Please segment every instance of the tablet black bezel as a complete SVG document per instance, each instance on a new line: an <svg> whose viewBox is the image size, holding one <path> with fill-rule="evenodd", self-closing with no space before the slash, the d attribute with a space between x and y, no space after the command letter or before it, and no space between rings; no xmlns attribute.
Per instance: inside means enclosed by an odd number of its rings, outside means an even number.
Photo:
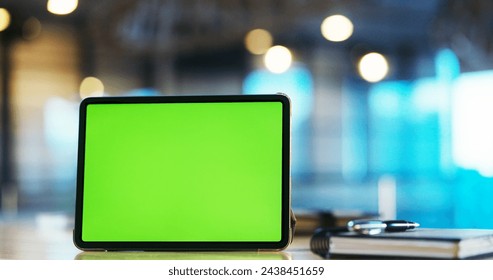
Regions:
<svg viewBox="0 0 493 280"><path fill-rule="evenodd" d="M186 96L163 96L141 97L94 97L85 99L80 103L77 172L76 202L74 235L73 237L75 246L83 250L131 250L135 251L158 250L166 251L173 250L258 250L262 249L271 250L278 250L287 247L291 241L292 227L290 213L290 206L291 202L290 193L290 123L291 110L289 98L283 94L274 94L270 95L208 95ZM282 102L282 203L281 239L277 242L204 242L200 241L194 242L136 242L132 241L126 242L117 241L113 242L82 241L82 227L84 175L85 143L86 115L87 106L93 104L132 104L155 103L219 103L235 102Z"/></svg>

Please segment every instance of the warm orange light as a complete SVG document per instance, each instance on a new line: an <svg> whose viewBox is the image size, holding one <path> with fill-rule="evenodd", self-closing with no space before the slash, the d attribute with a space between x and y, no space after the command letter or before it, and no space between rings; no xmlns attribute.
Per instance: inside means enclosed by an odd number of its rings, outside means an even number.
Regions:
<svg viewBox="0 0 493 280"><path fill-rule="evenodd" d="M268 49L272 46L273 41L272 36L267 30L261 29L254 29L247 33L245 37L245 46L249 52L253 54L260 55L266 53Z"/></svg>
<svg viewBox="0 0 493 280"><path fill-rule="evenodd" d="M104 86L102 82L102 81L95 77L87 77L81 82L80 89L80 95L82 99L86 98L87 97L98 97L103 95L104 93Z"/></svg>

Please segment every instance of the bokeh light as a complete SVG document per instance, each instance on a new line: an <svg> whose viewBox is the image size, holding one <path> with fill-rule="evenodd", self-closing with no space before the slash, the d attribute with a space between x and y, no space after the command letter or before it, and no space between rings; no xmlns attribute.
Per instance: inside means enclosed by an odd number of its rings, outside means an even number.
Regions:
<svg viewBox="0 0 493 280"><path fill-rule="evenodd" d="M346 17L342 15L334 15L328 17L322 22L321 27L321 33L327 40L335 42L339 42L347 40L353 33L354 28L352 22Z"/></svg>
<svg viewBox="0 0 493 280"><path fill-rule="evenodd" d="M104 86L102 82L102 81L95 77L87 77L81 82L80 89L80 97L83 99L89 97L99 97L103 95L104 93Z"/></svg>
<svg viewBox="0 0 493 280"><path fill-rule="evenodd" d="M41 22L36 18L35 17L31 17L25 21L22 28L22 34L23 38L28 40L32 40L39 36L41 34L42 28Z"/></svg>
<svg viewBox="0 0 493 280"><path fill-rule="evenodd" d="M292 56L291 51L287 48L283 46L278 45L270 48L267 52L264 57L264 63L266 68L270 71L274 73L282 73L286 71L290 68L292 61Z"/></svg>
<svg viewBox="0 0 493 280"><path fill-rule="evenodd" d="M387 59L383 55L378 53L373 52L365 55L359 60L358 67L358 71L361 77L365 80L372 83L381 81L387 76L389 69L389 65Z"/></svg>
<svg viewBox="0 0 493 280"><path fill-rule="evenodd" d="M11 17L10 14L7 9L3 8L0 8L0 32L6 30L9 26L11 21Z"/></svg>
<svg viewBox="0 0 493 280"><path fill-rule="evenodd" d="M273 44L273 40L272 36L269 31L262 29L254 29L247 33L245 37L245 46L248 51L253 54L258 55L265 54L272 45Z"/></svg>
<svg viewBox="0 0 493 280"><path fill-rule="evenodd" d="M47 10L52 13L58 15L66 15L71 13L76 10L76 9L78 5L78 0L48 0L47 5Z"/></svg>

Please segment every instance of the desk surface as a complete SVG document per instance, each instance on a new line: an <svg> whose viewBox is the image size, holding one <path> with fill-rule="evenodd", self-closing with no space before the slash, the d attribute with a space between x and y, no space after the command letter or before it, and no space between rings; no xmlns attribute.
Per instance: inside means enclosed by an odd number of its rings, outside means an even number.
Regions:
<svg viewBox="0 0 493 280"><path fill-rule="evenodd" d="M178 260L182 259L189 260L299 260L322 259L309 251L309 236L295 237L293 243L286 250L279 252L82 252L73 246L71 225L64 216L49 215L47 216L38 216L33 219L7 219L0 222L0 259L29 260L41 260L96 259L149 259Z"/></svg>

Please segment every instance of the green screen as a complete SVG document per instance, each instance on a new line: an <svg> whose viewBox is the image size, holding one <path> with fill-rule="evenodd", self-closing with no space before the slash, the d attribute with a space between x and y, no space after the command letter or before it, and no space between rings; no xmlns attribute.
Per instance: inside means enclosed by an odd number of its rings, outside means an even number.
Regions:
<svg viewBox="0 0 493 280"><path fill-rule="evenodd" d="M87 242L94 241L155 241L184 242L189 241L212 242L256 241L278 242L281 238L282 174L282 102L224 102L200 103L88 104L86 114L82 227L82 240Z"/></svg>

